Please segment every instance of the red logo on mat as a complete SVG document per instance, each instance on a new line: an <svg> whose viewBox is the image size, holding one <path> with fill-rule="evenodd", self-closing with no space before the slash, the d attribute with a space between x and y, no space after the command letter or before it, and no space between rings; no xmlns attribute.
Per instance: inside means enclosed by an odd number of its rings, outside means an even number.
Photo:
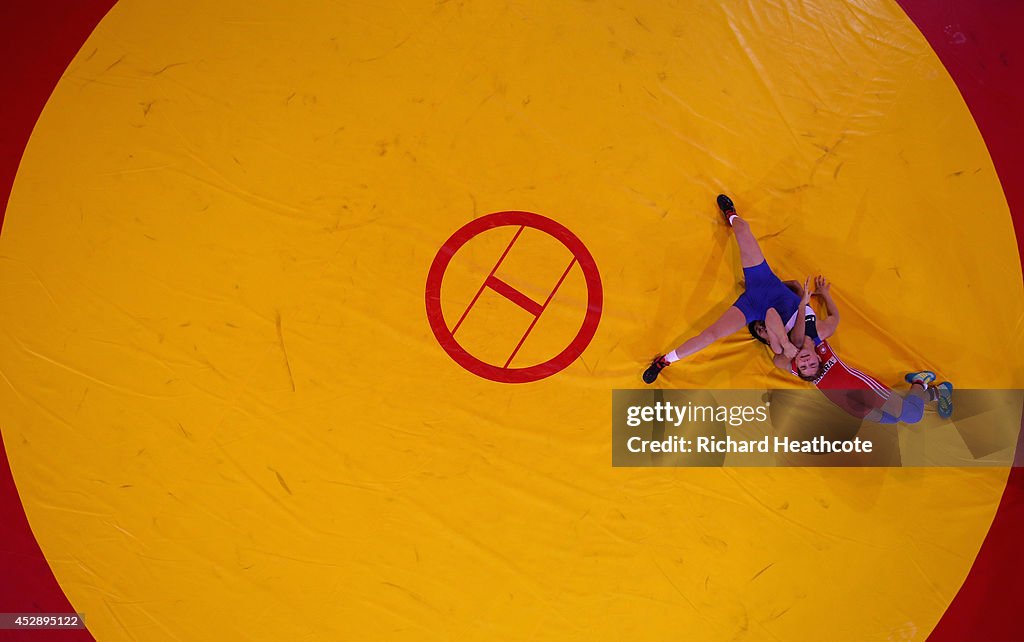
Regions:
<svg viewBox="0 0 1024 642"><path fill-rule="evenodd" d="M444 243L431 264L426 283L426 310L429 323L435 337L446 352L465 369L484 378L503 383L525 383L543 379L559 372L580 356L595 334L601 315L603 295L599 271L593 257L578 237L558 222L534 213L514 211L489 214L477 219L460 228ZM534 319L503 366L488 364L466 351L457 341L454 335L485 288L489 288L508 299L533 315ZM588 291L587 310L581 328L573 340L557 355L546 362L522 368L509 368L510 364L572 268L577 262L583 273ZM454 326L450 328L444 320L440 299L441 284L446 270L454 254L472 238L488 230L506 226L515 226L519 228L491 271L484 279L475 296ZM526 226L537 229L557 239L572 253L573 257L545 301L537 302L497 277L495 273Z"/></svg>

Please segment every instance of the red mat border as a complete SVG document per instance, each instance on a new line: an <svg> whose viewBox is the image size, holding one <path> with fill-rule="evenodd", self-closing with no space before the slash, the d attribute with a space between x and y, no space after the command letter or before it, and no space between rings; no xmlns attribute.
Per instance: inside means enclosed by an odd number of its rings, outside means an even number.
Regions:
<svg viewBox="0 0 1024 642"><path fill-rule="evenodd" d="M1024 42L1019 31L1024 25L1024 4L1018 0L898 0L900 5L921 31L955 81L971 112L987 145L1000 178L1013 220L1019 252L1024 246L1024 136L1017 120L1024 111ZM1024 609L1024 564L1020 540L1024 530L1024 438L1018 441L1017 459L1011 471L994 520L964 584L929 637L929 642L960 642L968 640L1003 641L1023 639L1016 622Z"/></svg>
<svg viewBox="0 0 1024 642"><path fill-rule="evenodd" d="M34 125L61 75L95 27L114 4L116 0L0 0L0 87L4 88L4 97L0 99L0 190L0 227L18 166ZM74 611L42 553L30 528L11 474L5 449L0 438L0 593L0 612L32 612L69 613ZM0 640L31 640L92 641L92 635L86 630L68 631L0 631Z"/></svg>
<svg viewBox="0 0 1024 642"><path fill-rule="evenodd" d="M1011 0L955 1L947 0L897 0L924 34L958 85L987 144L1000 177L1013 218L1019 248L1024 247L1024 144L1014 116L1024 113L1024 42L1019 33L1024 23L1024 4ZM0 3L0 78L6 97L0 103L0 191L0 227L18 165L34 124L61 74L93 29L114 4L114 0L6 0ZM1014 624L1024 602L1024 561L1018 542L1024 530L1024 469L1019 461L1011 471L997 514L965 583L931 635L931 642L1018 639ZM73 610L41 552L30 529L10 473L6 453L0 439L0 570L0 612L69 612ZM52 639L54 633L0 632L0 639ZM60 640L92 640L87 631L58 632Z"/></svg>

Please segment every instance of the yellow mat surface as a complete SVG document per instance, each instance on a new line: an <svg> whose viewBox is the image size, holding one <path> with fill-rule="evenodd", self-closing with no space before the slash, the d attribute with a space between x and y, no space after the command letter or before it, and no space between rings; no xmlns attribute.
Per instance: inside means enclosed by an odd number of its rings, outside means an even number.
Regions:
<svg viewBox="0 0 1024 642"><path fill-rule="evenodd" d="M836 352L895 387L908 369L933 368L962 388L1022 388L1022 332L1024 291L1008 210L986 149L956 87L925 41L894 2L412 2L380 3L193 1L167 4L122 0L107 16L66 71L35 129L17 178L0 241L0 426L30 523L61 585L98 639L805 640L916 640L925 638L959 587L991 522L1006 469L612 469L611 389L638 387L645 363L714 319L741 292L738 253L713 204L719 190L731 194L783 279L825 273L843 311ZM424 305L428 269L444 242L471 220L508 209L537 213L566 227L592 254L604 291L599 327L581 357L553 376L520 385L491 381L459 366L436 341ZM575 334L587 310L588 284L564 244L527 227L495 276L541 303L570 264L564 280L510 364L525 367L553 358ZM800 387L802 382L773 372L763 350L740 333L664 373L662 387ZM534 317L488 288L463 321L458 340L482 361L502 367ZM453 256L440 294L445 322L453 327L516 230L506 226L478 235Z"/></svg>

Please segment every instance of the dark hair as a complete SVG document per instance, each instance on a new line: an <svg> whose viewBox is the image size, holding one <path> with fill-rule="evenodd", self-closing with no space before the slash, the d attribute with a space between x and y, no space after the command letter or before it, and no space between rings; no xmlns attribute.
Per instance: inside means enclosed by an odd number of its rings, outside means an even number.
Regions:
<svg viewBox="0 0 1024 642"><path fill-rule="evenodd" d="M768 341L759 335L757 333L755 329L756 324L760 322L757 320L750 322L747 326L749 332L754 339L766 345L770 345Z"/></svg>

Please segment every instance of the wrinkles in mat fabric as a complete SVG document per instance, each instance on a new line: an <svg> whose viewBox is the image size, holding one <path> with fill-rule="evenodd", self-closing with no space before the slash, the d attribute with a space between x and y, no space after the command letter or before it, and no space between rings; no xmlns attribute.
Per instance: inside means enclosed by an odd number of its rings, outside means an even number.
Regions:
<svg viewBox="0 0 1024 642"><path fill-rule="evenodd" d="M957 89L929 46L898 6L888 2L670 5L410 3L389 7L191 2L173 8L123 1L104 19L68 68L37 124L17 176L0 239L0 286L6 299L0 337L2 430L11 468L33 530L61 586L98 639L300 637L623 639L686 631L692 639L807 638L807 631L834 630L833 639L919 639L935 626L969 570L1003 491L1007 470L612 470L609 465L610 389L635 387L645 361L716 317L740 292L738 252L714 210L714 193L730 192L783 279L824 272L831 280L844 317L836 349L892 386L909 370L929 366L966 388L1020 388L1020 367L1021 270L1007 205L983 141ZM461 226L490 212L528 210L560 222L586 246L600 272L604 297L599 328L580 358L552 377L522 385L498 384L463 369L437 344L424 310L424 283L438 248ZM566 344L586 313L587 279L562 244L526 228L495 276L536 301L560 284L512 364L525 366L549 358ZM802 384L773 373L763 351L739 334L665 373L664 387L795 387ZM499 366L532 322L523 308L487 290L464 320L459 341ZM453 326L516 230L496 228L456 253L439 296L444 318Z"/></svg>

